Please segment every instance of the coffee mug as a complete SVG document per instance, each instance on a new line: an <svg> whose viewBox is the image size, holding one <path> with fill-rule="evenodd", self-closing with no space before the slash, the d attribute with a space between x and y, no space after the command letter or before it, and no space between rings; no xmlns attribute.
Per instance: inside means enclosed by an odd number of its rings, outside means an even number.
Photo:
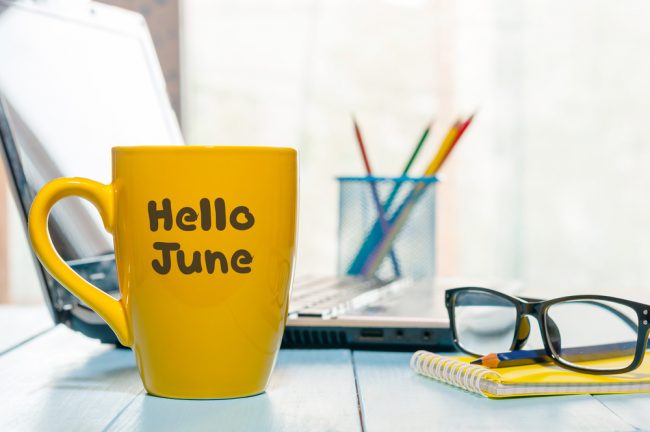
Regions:
<svg viewBox="0 0 650 432"><path fill-rule="evenodd" d="M133 348L140 375L147 391L154 395L175 398L228 398L254 395L264 391L274 365L286 322L295 248L297 197L297 156L295 150L286 148L248 147L143 146L112 148L112 183L107 185L83 178L61 178L48 183L37 195L30 210L29 233L34 251L46 269L64 286L99 314L114 331L122 344ZM113 237L121 298L116 300L79 276L62 260L52 245L47 228L48 213L57 201L68 196L78 196L90 201L99 211L106 229Z"/></svg>

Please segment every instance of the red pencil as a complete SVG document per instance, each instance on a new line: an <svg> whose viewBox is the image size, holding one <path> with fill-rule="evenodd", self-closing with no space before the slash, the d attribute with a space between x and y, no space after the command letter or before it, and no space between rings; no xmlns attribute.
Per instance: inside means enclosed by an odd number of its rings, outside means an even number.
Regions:
<svg viewBox="0 0 650 432"><path fill-rule="evenodd" d="M376 206L383 234L384 233L388 232L389 227L386 218L382 202L381 202L375 181L371 179L370 183L372 196ZM361 133L356 118L352 116L356 137L362 156L363 161L366 171L368 177L374 177ZM392 262L393 268L396 276L400 276L401 273L397 259L392 248L389 252L390 258Z"/></svg>
<svg viewBox="0 0 650 432"><path fill-rule="evenodd" d="M462 136L473 120L475 116L475 113L472 113L466 120L460 124L459 131L444 157L438 168L438 171L442 165L443 165L447 158L452 152L455 146L459 141Z"/></svg>
<svg viewBox="0 0 650 432"><path fill-rule="evenodd" d="M364 142L357 122L355 117L353 115L352 119L353 119L354 128L357 141L362 155L362 159L368 176L373 176L373 174L367 154Z"/></svg>

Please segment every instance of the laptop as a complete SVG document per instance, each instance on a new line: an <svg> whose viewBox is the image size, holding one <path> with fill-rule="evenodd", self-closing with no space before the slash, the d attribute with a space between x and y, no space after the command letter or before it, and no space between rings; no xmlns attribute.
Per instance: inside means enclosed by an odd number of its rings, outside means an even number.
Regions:
<svg viewBox="0 0 650 432"><path fill-rule="evenodd" d="M82 176L110 183L110 148L115 145L182 145L183 141L179 126L166 94L163 76L143 17L136 13L93 2L21 1L0 0L0 59L4 59L0 74L0 140L10 182L25 226L34 195L45 183L57 177ZM299 276L294 279L286 330L283 341L283 348L343 348L397 350L431 349L444 350L453 348L444 301L444 289L456 285L450 281L432 281L386 280L345 276ZM80 199L70 198L56 205L50 217L50 233L60 255L82 277L118 299L119 294L112 242L94 208ZM106 343L118 344L116 337L102 319L54 280L37 262L38 271L46 302L54 321Z"/></svg>

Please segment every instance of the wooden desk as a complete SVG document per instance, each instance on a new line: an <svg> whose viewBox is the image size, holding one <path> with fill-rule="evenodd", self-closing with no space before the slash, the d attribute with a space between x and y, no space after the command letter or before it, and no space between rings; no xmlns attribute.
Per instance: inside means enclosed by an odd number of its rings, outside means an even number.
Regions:
<svg viewBox="0 0 650 432"><path fill-rule="evenodd" d="M139 379L131 351L115 349L87 338L62 326L53 327L44 308L1 306L0 311L0 430L75 431L163 430L178 431L207 430L232 431L348 431L488 430L557 431L561 430L630 431L650 429L650 395L584 396L544 397L502 400L489 400L432 381L411 372L408 367L409 353L400 353L300 350L281 351L268 391L260 396L242 399L218 401L188 401L157 398L146 394Z"/></svg>

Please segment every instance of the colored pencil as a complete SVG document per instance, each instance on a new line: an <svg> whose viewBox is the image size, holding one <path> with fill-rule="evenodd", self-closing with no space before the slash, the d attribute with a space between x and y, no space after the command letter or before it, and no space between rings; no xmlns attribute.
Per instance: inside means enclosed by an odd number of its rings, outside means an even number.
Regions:
<svg viewBox="0 0 650 432"><path fill-rule="evenodd" d="M438 171L442 168L442 166L454 149L456 145L460 140L463 135L472 122L474 118L475 114L473 112L464 122L460 123L458 133L454 139L451 145L445 155L439 166L435 168L433 175L436 175Z"/></svg>
<svg viewBox="0 0 650 432"><path fill-rule="evenodd" d="M491 353L469 363L476 365L481 365L490 368L495 368L517 366L541 363L546 363L554 361L545 354L545 350L518 350L504 353Z"/></svg>
<svg viewBox="0 0 650 432"><path fill-rule="evenodd" d="M423 193L427 184L419 183L403 201L401 205L394 211L389 219L389 232L385 235L378 220L367 236L352 262L348 268L347 273L351 275L362 274L366 275L371 274L377 269L390 247L386 248L386 244L390 245L407 219L415 203ZM424 176L429 177L435 174L442 166L453 149L473 120L475 115L473 113L465 122L456 122L448 132L434 158L425 171Z"/></svg>
<svg viewBox="0 0 650 432"><path fill-rule="evenodd" d="M406 177L411 167L418 155L421 149L429 134L432 127L432 121L425 129L404 168L401 173L401 177ZM385 213L389 213L390 208L401 187L405 183L401 181L397 181L384 205L384 209Z"/></svg>
<svg viewBox="0 0 650 432"><path fill-rule="evenodd" d="M390 223L390 227L387 232L382 233L382 237L369 255L368 253L366 262L363 264L361 273L365 275L372 274L376 271L383 260L387 252L391 247L392 243L408 218L416 202L423 193L425 184L421 183L417 183L411 192L404 200L402 206L399 207ZM427 177L431 176L435 173L436 167L440 166L451 148L459 130L459 124L457 121L449 130L442 143L436 155L425 171L424 176Z"/></svg>
<svg viewBox="0 0 650 432"><path fill-rule="evenodd" d="M432 121L425 129L421 137L413 151L408 161L402 171L401 175L406 176L419 153L421 149L429 134L433 124Z"/></svg>
<svg viewBox="0 0 650 432"><path fill-rule="evenodd" d="M363 274L362 269L363 263L367 261L368 255L385 232L382 228L381 221L379 218L375 222L351 263L348 267L347 274L354 275ZM431 130L433 124L429 124L425 129L421 137L401 173L402 177L406 176L419 153ZM384 214L387 215L394 200L397 196L399 190L404 183L403 181L397 181L384 205Z"/></svg>
<svg viewBox="0 0 650 432"><path fill-rule="evenodd" d="M374 176L367 153L363 138L362 137L361 132L355 117L353 116L352 118L356 137L361 153L366 173L369 178L369 182L371 189L371 193L378 213L378 217L381 225L382 233L386 233L388 230L388 223L385 216L384 207L381 202L375 181L371 178ZM399 277L401 274L398 261L392 248L389 252L390 257L394 270L395 276Z"/></svg>
<svg viewBox="0 0 650 432"><path fill-rule="evenodd" d="M577 347L561 348L561 355L564 360L575 363L593 361L607 359L614 359L633 355L636 347L636 341L605 344ZM553 359L546 354L545 350L541 349L535 350L518 350L500 353L491 353L484 356L469 363L479 365L491 368L498 368L543 363L553 362Z"/></svg>
<svg viewBox="0 0 650 432"><path fill-rule="evenodd" d="M415 205L423 194L429 183L418 183L414 187L410 194L405 198L403 202L389 222L389 230L378 243L368 257L362 268L362 274L373 274L377 269L390 249L397 235L406 222ZM473 120L474 116L473 114L464 122L456 121L452 126L443 140L439 149L434 158L425 171L423 177L428 177L435 176L444 163L459 140Z"/></svg>

